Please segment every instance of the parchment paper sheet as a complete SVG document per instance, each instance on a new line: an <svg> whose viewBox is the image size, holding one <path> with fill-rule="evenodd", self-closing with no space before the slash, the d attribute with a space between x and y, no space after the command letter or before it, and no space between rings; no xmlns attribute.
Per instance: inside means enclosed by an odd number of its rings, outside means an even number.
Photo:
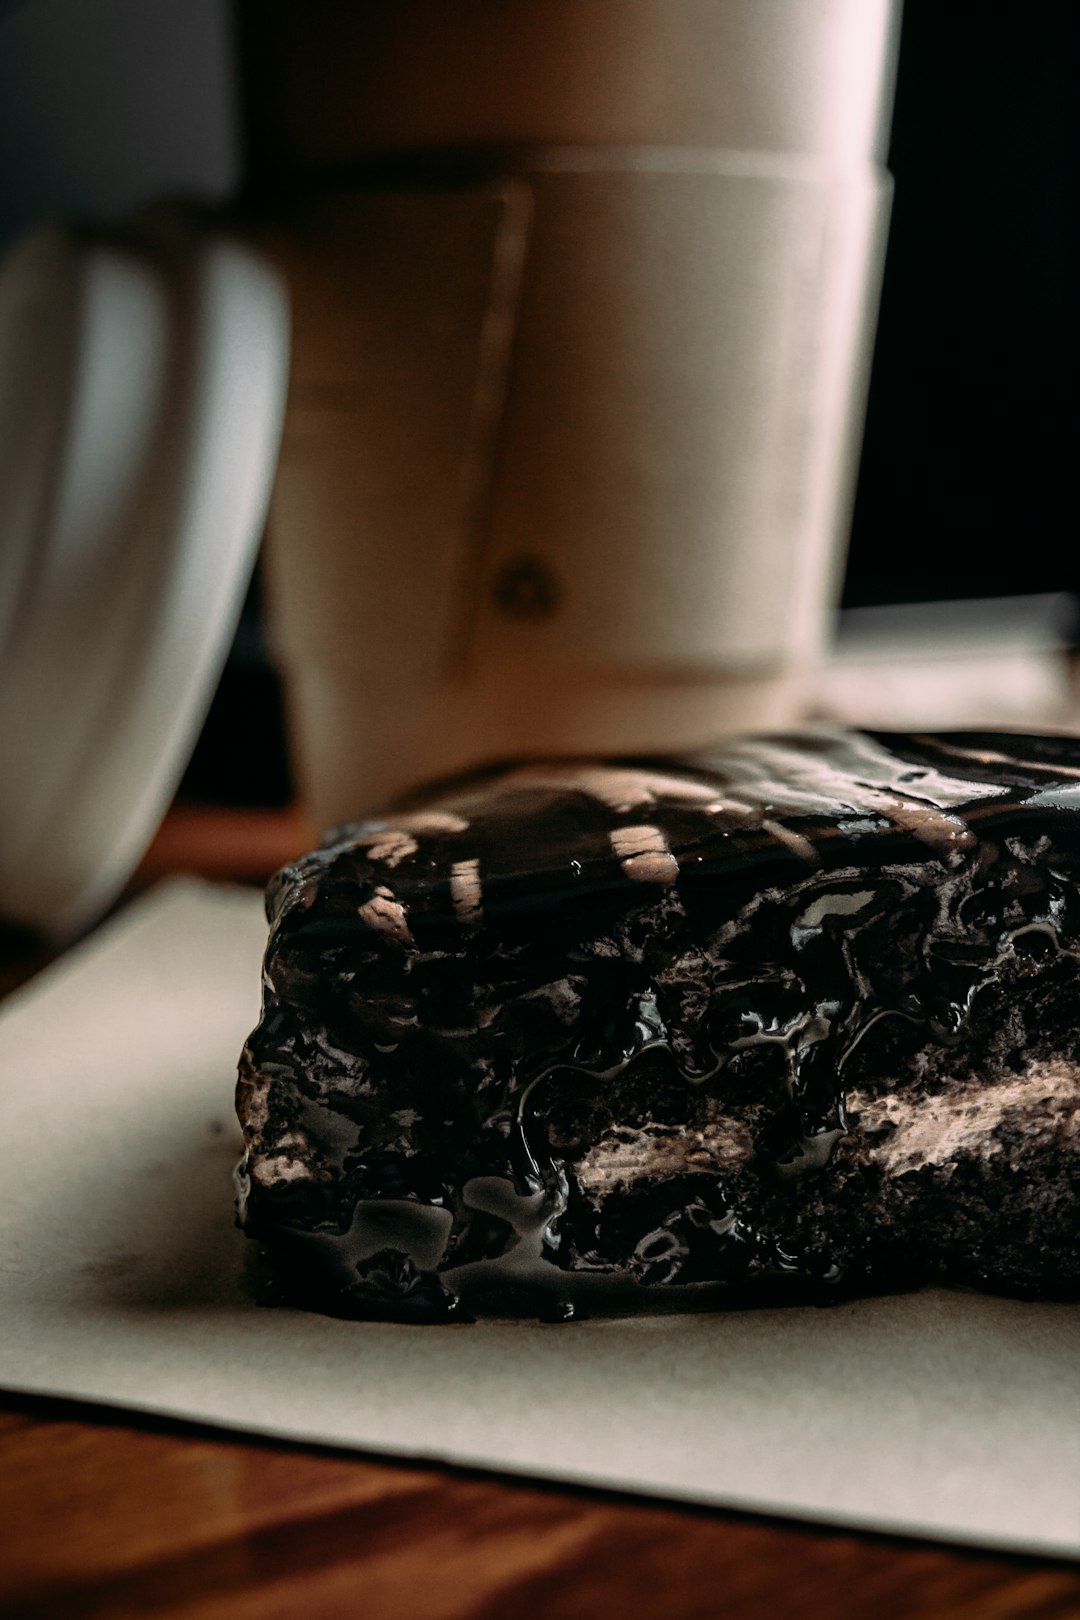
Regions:
<svg viewBox="0 0 1080 1620"><path fill-rule="evenodd" d="M245 1278L245 1240L233 1229L230 1174L239 1148L231 1101L236 1054L255 1019L263 928L259 898L250 893L177 882L144 900L9 1003L0 1022L0 1381L12 1389L68 1395L272 1434L920 1534L1080 1555L1080 1309L938 1293L833 1307L549 1325L524 1322L428 1327L352 1324L254 1304Z"/></svg>

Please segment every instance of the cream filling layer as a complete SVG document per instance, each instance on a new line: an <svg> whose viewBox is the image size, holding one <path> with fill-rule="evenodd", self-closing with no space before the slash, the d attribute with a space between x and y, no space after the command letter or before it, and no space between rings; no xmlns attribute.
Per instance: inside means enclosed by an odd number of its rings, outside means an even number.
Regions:
<svg viewBox="0 0 1080 1620"><path fill-rule="evenodd" d="M941 1166L965 1153L987 1157L1002 1150L1001 1127L1013 1125L1034 1141L1052 1133L1069 1136L1080 1133L1080 1067L1059 1058L1050 1063L1032 1063L1024 1071L993 1085L979 1079L953 1082L948 1090L938 1095L849 1092L846 1100L849 1119L864 1133L888 1132L882 1141L869 1149L869 1156L894 1175L928 1166Z"/></svg>

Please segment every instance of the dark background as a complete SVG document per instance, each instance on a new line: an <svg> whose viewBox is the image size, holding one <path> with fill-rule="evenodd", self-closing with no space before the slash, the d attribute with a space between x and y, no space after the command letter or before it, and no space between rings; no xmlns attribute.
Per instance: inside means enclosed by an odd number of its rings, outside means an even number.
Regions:
<svg viewBox="0 0 1080 1620"><path fill-rule="evenodd" d="M844 603L849 605L1076 589L1076 546L1077 383L1078 199L1080 192L1080 6L1074 1L906 0L889 164L896 186Z"/></svg>

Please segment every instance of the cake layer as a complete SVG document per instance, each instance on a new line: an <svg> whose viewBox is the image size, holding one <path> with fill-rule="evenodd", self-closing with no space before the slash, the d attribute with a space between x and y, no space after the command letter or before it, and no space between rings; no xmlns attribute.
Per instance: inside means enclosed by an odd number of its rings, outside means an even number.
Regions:
<svg viewBox="0 0 1080 1620"><path fill-rule="evenodd" d="M1057 1297L1080 1295L1080 745L1067 739L813 732L727 741L712 753L676 761L524 764L441 789L387 818L341 829L271 885L263 1015L242 1056L237 1105L247 1145L239 1175L241 1223L265 1246L283 1298L338 1314L440 1319L471 1310L622 1308L639 1305L796 1300L940 1280Z"/></svg>

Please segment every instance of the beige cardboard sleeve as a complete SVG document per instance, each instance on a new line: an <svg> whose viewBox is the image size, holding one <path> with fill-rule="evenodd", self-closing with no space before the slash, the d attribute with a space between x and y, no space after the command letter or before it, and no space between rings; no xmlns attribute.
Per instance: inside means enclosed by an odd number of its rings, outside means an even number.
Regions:
<svg viewBox="0 0 1080 1620"><path fill-rule="evenodd" d="M801 683L817 659L843 556L889 188L876 170L841 173L799 160L653 149L609 155L555 151L506 181L441 193L365 193L319 201L284 223L272 246L292 285L295 363L273 509L269 558L276 635L289 686L300 778L317 821L341 820L424 777L511 754L651 751L698 746L723 729L785 723L797 715Z"/></svg>
<svg viewBox="0 0 1080 1620"><path fill-rule="evenodd" d="M317 822L345 819L426 778L509 755L673 750L698 745L724 729L783 724L797 717L842 567L888 201L884 162L899 15L898 0L403 0L278 1L242 6L252 161L267 197L298 173L324 200L277 217L276 250L294 291L295 371L273 517L272 592L301 787Z"/></svg>
<svg viewBox="0 0 1080 1620"><path fill-rule="evenodd" d="M4 1172L0 1189L0 1384L284 1437L827 1521L1018 1549L1080 1556L1080 1308L938 1292L811 1308L546 1325L494 1321L440 1328L344 1322L255 1303L248 1242L233 1227L231 1172L240 1147L231 1105L237 1053L256 1016L263 920L255 894L178 884L142 901L12 1001L0 1015L0 1098L4 1114Z"/></svg>

